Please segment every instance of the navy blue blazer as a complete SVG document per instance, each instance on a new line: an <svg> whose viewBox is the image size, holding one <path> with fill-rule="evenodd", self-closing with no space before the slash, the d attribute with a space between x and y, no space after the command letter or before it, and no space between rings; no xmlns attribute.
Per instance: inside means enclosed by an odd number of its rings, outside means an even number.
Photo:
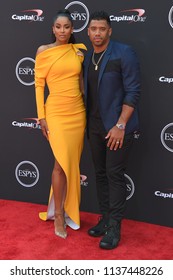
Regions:
<svg viewBox="0 0 173 280"><path fill-rule="evenodd" d="M139 62L137 56L135 52L130 46L114 41L110 41L106 52L105 53L99 66L100 68L98 80L98 91L99 109L102 120L106 131L109 131L117 122L121 113L122 105L125 104L131 106L135 108L133 113L126 126L126 133L130 133L139 129L139 121L138 110L137 106L139 98L140 92L140 71ZM85 98L86 108L87 106L88 76L88 71L89 65L93 51L91 51L86 54L84 62L84 80Z"/></svg>

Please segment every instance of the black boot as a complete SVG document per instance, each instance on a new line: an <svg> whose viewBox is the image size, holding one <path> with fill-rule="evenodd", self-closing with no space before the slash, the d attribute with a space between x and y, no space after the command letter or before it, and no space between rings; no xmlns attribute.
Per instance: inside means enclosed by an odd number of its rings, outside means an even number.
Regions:
<svg viewBox="0 0 173 280"><path fill-rule="evenodd" d="M90 236L97 237L104 235L108 226L108 221L107 217L103 216L100 216L99 219L99 221L96 226L93 227L88 230L88 233Z"/></svg>
<svg viewBox="0 0 173 280"><path fill-rule="evenodd" d="M120 222L115 222L114 220L114 223L109 224L108 228L107 228L106 232L100 242L99 246L103 249L113 249L117 247L120 240L120 236L121 224Z"/></svg>

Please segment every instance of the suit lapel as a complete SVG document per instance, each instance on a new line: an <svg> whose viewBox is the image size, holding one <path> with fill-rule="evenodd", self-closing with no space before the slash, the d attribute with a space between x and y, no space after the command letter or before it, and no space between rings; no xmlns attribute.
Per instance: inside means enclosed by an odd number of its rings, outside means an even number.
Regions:
<svg viewBox="0 0 173 280"><path fill-rule="evenodd" d="M111 41L110 41L106 51L103 57L101 64L101 66L99 74L98 83L98 88L101 80L101 78L102 76L107 63L110 57L112 48L112 44Z"/></svg>

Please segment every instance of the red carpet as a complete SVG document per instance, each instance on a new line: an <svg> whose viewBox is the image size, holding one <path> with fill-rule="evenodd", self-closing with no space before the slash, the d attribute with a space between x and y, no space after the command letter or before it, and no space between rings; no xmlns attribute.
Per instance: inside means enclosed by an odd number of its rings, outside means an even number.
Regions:
<svg viewBox="0 0 173 280"><path fill-rule="evenodd" d="M93 238L87 235L87 229L96 223L98 215L84 212L81 213L81 229L77 231L67 228L68 232L68 238L64 240L54 235L53 221L44 222L38 219L38 211L46 210L46 206L28 203L4 200L0 200L0 207L1 211L0 220L0 259L3 260L84 260L173 260L173 228L166 227L125 219L122 224L122 237L118 247L113 250L103 250L98 247L98 245L100 238Z"/></svg>

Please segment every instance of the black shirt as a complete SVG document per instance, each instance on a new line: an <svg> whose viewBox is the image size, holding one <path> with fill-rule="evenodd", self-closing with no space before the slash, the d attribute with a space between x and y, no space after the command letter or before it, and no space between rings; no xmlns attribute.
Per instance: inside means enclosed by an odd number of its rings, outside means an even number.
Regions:
<svg viewBox="0 0 173 280"><path fill-rule="evenodd" d="M99 64L98 63L98 68L99 69L95 70L95 66L92 62L92 59L91 59L88 71L88 96L87 100L88 116L94 118L98 118L100 119L99 107L98 92L98 78L101 64L101 60ZM96 63L97 63L99 59L103 52L99 52L101 53L95 53L94 55L94 59Z"/></svg>

